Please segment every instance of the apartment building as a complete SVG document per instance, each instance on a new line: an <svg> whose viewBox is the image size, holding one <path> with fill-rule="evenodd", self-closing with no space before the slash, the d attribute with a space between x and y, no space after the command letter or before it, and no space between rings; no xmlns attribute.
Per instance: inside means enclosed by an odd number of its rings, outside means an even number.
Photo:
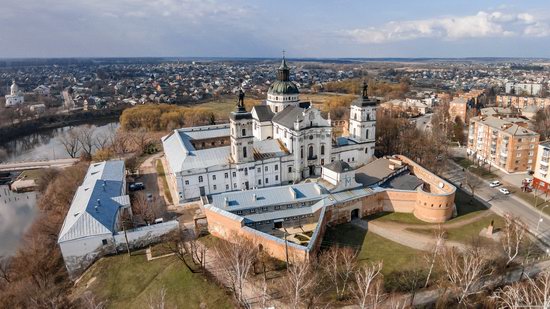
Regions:
<svg viewBox="0 0 550 309"><path fill-rule="evenodd" d="M467 112L468 99L464 97L457 97L459 98L454 98L449 104L449 110L450 120L454 122L456 118L460 118L463 122L466 122Z"/></svg>
<svg viewBox="0 0 550 309"><path fill-rule="evenodd" d="M550 98L545 98L524 96L504 95L498 95L496 98L496 105L500 107L515 107L519 109L524 109L528 107L532 107L533 106L541 109L550 106Z"/></svg>
<svg viewBox="0 0 550 309"><path fill-rule="evenodd" d="M550 190L550 176L548 172L550 163L550 141L539 143L537 154L533 180L532 186L536 189L543 192L548 193Z"/></svg>
<svg viewBox="0 0 550 309"><path fill-rule="evenodd" d="M535 167L535 163L539 138L539 134L527 128L528 124L525 119L512 117L508 118L488 116L479 116L471 119L469 128L467 154L473 160L482 164L489 164L507 173L516 173L530 171Z"/></svg>

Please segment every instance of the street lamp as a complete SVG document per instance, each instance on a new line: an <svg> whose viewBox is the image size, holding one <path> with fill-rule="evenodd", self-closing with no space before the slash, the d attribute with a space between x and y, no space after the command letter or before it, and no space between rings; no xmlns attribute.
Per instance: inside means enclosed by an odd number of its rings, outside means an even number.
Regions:
<svg viewBox="0 0 550 309"><path fill-rule="evenodd" d="M539 218L537 225L536 232L537 230L537 234L538 233L540 225L543 221L542 215L545 208L550 206L550 205L546 205L540 209Z"/></svg>

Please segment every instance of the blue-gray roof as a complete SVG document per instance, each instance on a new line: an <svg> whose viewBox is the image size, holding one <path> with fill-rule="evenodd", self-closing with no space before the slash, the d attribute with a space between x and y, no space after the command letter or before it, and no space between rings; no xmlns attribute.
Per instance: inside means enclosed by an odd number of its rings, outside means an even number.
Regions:
<svg viewBox="0 0 550 309"><path fill-rule="evenodd" d="M59 235L58 242L62 242L79 238L105 234L111 234L115 232L116 217L120 207L129 206L129 198L122 195L125 191L124 185L125 171L124 161L116 160L118 161L108 161L97 163L92 163L89 168L81 186L77 189Z"/></svg>

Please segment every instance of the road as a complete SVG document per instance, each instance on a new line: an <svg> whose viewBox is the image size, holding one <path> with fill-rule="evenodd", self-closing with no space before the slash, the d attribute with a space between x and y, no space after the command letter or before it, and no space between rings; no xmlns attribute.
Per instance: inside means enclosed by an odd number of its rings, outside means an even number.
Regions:
<svg viewBox="0 0 550 309"><path fill-rule="evenodd" d="M431 118L433 114L431 113L429 113L417 118L416 119L416 124L417 128L424 131L428 129L428 125L432 126L431 125Z"/></svg>
<svg viewBox="0 0 550 309"><path fill-rule="evenodd" d="M527 226L530 232L538 238L546 247L550 247L550 216L547 215L534 208L518 197L512 195L505 195L501 193L495 188L489 188L488 181L484 180L482 185L475 190L475 195L480 199L486 202L486 205L494 212L500 215L510 214L521 219ZM448 170L441 176L443 176L457 186L464 182L465 177L465 173L461 167L452 161L449 161ZM463 186L463 189L468 190L467 186Z"/></svg>
<svg viewBox="0 0 550 309"><path fill-rule="evenodd" d="M79 159L68 158L70 159L43 160L45 161L33 161L13 162L0 164L0 172L9 171L19 171L35 169L44 168L52 168L54 167L63 168L71 166L77 163Z"/></svg>

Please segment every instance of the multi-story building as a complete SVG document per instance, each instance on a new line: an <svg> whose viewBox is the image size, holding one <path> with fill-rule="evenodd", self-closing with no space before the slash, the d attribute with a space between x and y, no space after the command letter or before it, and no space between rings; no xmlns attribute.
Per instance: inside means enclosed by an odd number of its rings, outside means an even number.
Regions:
<svg viewBox="0 0 550 309"><path fill-rule="evenodd" d="M550 175L548 172L550 164L550 142L546 141L548 142L543 142L538 145L538 149L534 171L533 183L532 184L533 188L546 193L550 191Z"/></svg>
<svg viewBox="0 0 550 309"><path fill-rule="evenodd" d="M540 95L543 89L543 84L537 83L523 83L513 82L509 82L505 84L505 90L507 94L512 94L525 95L536 96Z"/></svg>
<svg viewBox="0 0 550 309"><path fill-rule="evenodd" d="M488 116L480 116L471 119L469 128L467 154L476 162L480 164L489 164L507 173L513 173L531 171L535 166L535 162L539 138L539 134L527 128L528 125L525 119L511 117L507 118Z"/></svg>
<svg viewBox="0 0 550 309"><path fill-rule="evenodd" d="M459 118L464 122L466 122L467 112L468 103L468 99L464 97L457 97L459 98L454 98L449 104L449 110L450 120L454 122L457 118Z"/></svg>
<svg viewBox="0 0 550 309"><path fill-rule="evenodd" d="M374 154L377 100L370 99L367 94L368 85L364 85L362 95L351 104L348 135L333 140L331 120L323 118L320 111L308 102L300 102L298 86L290 80L290 70L284 58L277 72L277 79L269 88L266 101L262 104L253 107L252 111L246 111L244 104L244 93L240 91L237 109L231 113L229 125L203 126L176 130L162 139L169 171L171 185L178 194L177 201L182 202L197 199L201 197L232 191L284 185L298 182L306 178L319 177L323 165L340 160L357 167L369 162Z"/></svg>
<svg viewBox="0 0 550 309"><path fill-rule="evenodd" d="M528 107L532 107L533 106L542 109L550 105L550 98L545 98L524 96L504 95L498 95L496 98L496 105L500 107L514 107L522 110Z"/></svg>

